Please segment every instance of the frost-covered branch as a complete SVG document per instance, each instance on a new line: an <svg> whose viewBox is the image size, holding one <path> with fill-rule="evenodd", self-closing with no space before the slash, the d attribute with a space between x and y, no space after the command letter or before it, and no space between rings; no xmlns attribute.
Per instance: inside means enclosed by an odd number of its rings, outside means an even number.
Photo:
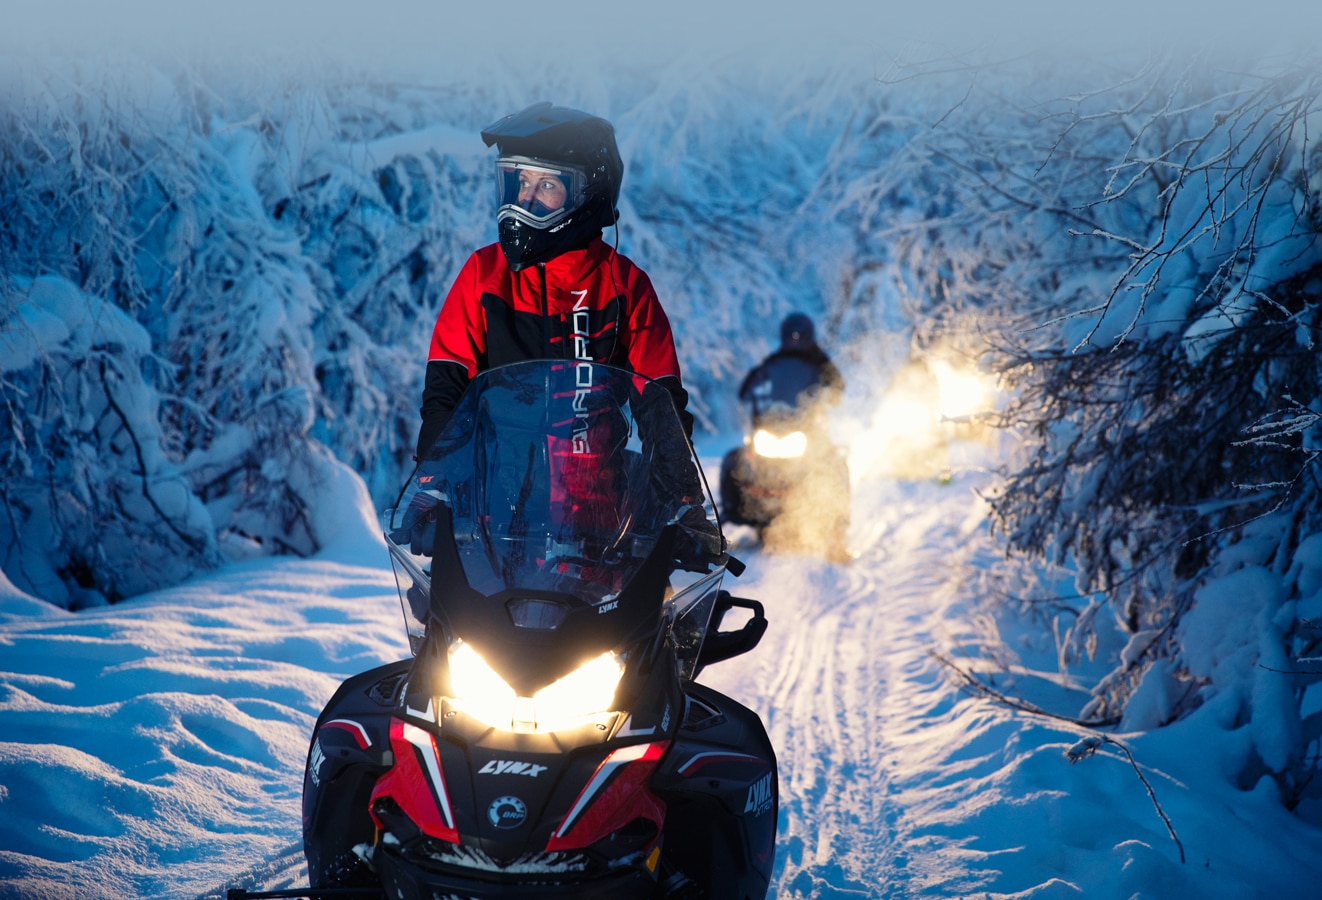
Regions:
<svg viewBox="0 0 1322 900"><path fill-rule="evenodd" d="M1156 811L1178 849L1181 863L1186 863L1185 851L1169 817L1162 807L1150 782L1142 771L1129 748L1119 741L1107 735L1090 735L1080 740L1066 750L1065 757L1073 764L1078 762L1095 754L1102 745L1116 746L1125 756L1144 787Z"/></svg>
<svg viewBox="0 0 1322 900"><path fill-rule="evenodd" d="M984 697L1004 706L1034 715L1052 719L1087 728L1102 728L1116 725L1120 720L1119 716L1083 719L1049 711L1027 701L996 690L979 679L972 673L962 668L950 657L938 651L932 651L930 655L957 675L963 687L978 696Z"/></svg>

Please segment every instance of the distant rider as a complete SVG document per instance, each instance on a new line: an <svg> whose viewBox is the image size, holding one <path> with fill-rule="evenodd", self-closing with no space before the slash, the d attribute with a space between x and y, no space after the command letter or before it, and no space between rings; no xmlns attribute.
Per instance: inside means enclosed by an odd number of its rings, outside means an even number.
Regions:
<svg viewBox="0 0 1322 900"><path fill-rule="evenodd" d="M785 317L780 328L781 346L746 375L739 389L739 398L753 407L755 419L773 403L801 410L809 399L820 399L833 404L844 390L844 381L838 369L816 341L814 324L811 318L802 312L794 312Z"/></svg>

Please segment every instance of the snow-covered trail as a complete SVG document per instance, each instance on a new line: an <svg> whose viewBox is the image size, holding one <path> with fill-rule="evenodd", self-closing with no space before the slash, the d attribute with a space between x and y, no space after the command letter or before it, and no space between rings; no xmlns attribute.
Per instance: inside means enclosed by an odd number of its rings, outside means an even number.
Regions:
<svg viewBox="0 0 1322 900"><path fill-rule="evenodd" d="M733 593L755 597L765 603L771 626L755 654L709 669L702 678L761 712L780 757L781 829L774 897L799 898L906 896L919 887L912 882L924 865L910 865L899 776L909 755L904 739L957 695L931 654L941 644L941 609L970 529L980 524L969 516L981 505L966 484L882 481L859 488L876 496L856 495L852 547L858 558L850 565L835 565L806 557L748 553L749 572L729 586Z"/></svg>
<svg viewBox="0 0 1322 900"><path fill-rule="evenodd" d="M341 547L313 560L259 560L116 606L73 614L9 604L0 630L0 898L80 898L90 883L106 898L219 896L218 887L298 882L299 796L308 729L340 678L404 653L402 628L385 550L371 533L349 530ZM729 691L763 715L780 756L783 811L774 897L901 896L906 877L903 806L895 797L896 743L952 692L928 654L961 522L977 504L965 486L881 481L855 496L854 564L836 565L804 557L748 552L746 576L727 583L734 592L764 601L773 626L754 653L707 670L703 680Z"/></svg>

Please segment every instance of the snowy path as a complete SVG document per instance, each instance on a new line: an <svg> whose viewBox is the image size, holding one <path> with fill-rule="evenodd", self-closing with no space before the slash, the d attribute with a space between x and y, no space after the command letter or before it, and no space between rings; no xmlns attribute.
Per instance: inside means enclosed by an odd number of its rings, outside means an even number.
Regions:
<svg viewBox="0 0 1322 900"><path fill-rule="evenodd" d="M914 890L903 833L907 827L901 801L905 736L923 730L924 722L955 695L930 653L938 647L941 602L960 553L960 527L977 504L967 487L892 483L872 487L887 495L856 504L867 513L853 528L855 563L843 567L801 557L748 554L749 572L729 588L764 601L772 626L754 656L710 669L703 678L760 711L779 754L782 811L776 896L806 898L902 896Z"/></svg>

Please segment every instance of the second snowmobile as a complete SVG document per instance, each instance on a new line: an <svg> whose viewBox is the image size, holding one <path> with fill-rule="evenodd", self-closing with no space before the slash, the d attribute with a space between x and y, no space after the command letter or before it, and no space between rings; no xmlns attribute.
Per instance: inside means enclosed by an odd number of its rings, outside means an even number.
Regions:
<svg viewBox="0 0 1322 900"><path fill-rule="evenodd" d="M759 366L749 377L740 396L746 425L745 443L729 451L722 460L720 479L721 510L725 521L754 527L761 542L771 549L800 550L842 560L849 559L846 546L850 514L850 474L843 451L829 439L822 409L820 368L795 356L776 356Z"/></svg>

